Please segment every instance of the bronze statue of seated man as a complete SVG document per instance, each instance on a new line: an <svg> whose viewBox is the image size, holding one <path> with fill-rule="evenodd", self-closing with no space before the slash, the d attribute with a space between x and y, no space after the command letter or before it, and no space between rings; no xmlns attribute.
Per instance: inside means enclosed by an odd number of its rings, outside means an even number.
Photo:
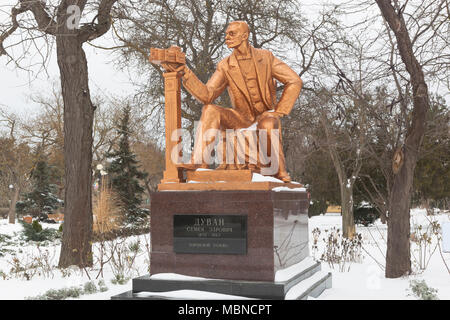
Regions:
<svg viewBox="0 0 450 320"><path fill-rule="evenodd" d="M225 44L233 50L232 54L218 63L216 70L206 85L199 80L192 71L183 65L162 64L167 71L176 71L182 74L183 85L194 97L204 104L198 130L204 133L212 129L223 132L227 129L240 129L247 128L256 123L258 131L262 129L266 130L267 136L268 156L275 151L271 139L273 131L281 132L281 125L280 118L290 113L302 87L302 79L287 65L278 59L268 50L254 48L248 43L249 27L245 21L235 21L230 23L226 31ZM212 141L197 138L194 146L193 157L200 155L200 161L192 161L188 164L180 164L179 166L189 170L208 167L207 161L203 157L204 151ZM278 162L277 171L272 175L285 182L291 182L290 177L286 170L285 161L280 133L278 137ZM212 104L221 94L227 88L232 104L232 108L225 108ZM285 86L282 95L278 103L276 98L276 79ZM221 163L217 169L233 169L238 167L233 164ZM260 166L259 161L255 166Z"/></svg>

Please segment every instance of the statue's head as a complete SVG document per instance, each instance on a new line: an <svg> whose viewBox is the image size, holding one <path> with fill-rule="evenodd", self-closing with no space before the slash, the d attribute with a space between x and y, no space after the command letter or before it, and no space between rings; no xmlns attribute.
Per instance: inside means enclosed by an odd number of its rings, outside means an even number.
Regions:
<svg viewBox="0 0 450 320"><path fill-rule="evenodd" d="M249 32L249 28L247 23L244 21L235 21L230 23L226 31L226 33L225 42L228 47L228 48L233 49L238 47L243 43L248 43Z"/></svg>

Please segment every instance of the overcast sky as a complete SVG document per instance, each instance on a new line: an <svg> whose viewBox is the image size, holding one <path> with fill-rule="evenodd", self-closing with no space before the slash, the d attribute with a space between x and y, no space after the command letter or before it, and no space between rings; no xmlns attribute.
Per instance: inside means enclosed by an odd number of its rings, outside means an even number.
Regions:
<svg viewBox="0 0 450 320"><path fill-rule="evenodd" d="M30 114L36 111L37 106L29 100L30 95L41 94L45 94L50 91L53 83L59 84L59 70L57 66L55 49L53 52L47 68L48 74L44 72L37 74L31 74L25 71L17 69L14 64L4 65L7 61L6 57L0 57L0 105L7 106L7 108L25 117ZM117 96L125 96L133 93L134 89L130 82L130 77L127 71L117 70L113 57L108 51L96 49L85 43L84 48L88 59L89 75L91 93L94 95L98 93ZM17 0L0 0L0 22L10 21L7 12L10 12L10 6L16 4ZM302 0L301 3L305 11L307 11L310 17L322 7L317 0ZM96 44L101 43L107 45L107 39L111 36L108 34L96 41ZM38 58L33 61L38 62ZM18 29L15 33L19 33Z"/></svg>
<svg viewBox="0 0 450 320"><path fill-rule="evenodd" d="M48 75L43 72L37 74L35 79L29 72L19 70L12 64L5 66L6 61L6 57L0 57L0 105L6 105L9 109L14 111L25 117L29 114L35 112L37 106L30 102L29 96L33 94L50 92L51 88L53 82L59 83L59 72L56 61L56 55L54 51L48 66ZM133 93L134 89L130 82L130 78L128 72L118 70L114 63L113 56L108 52L103 50L95 49L86 43L84 46L88 60L90 87L92 94L101 93L110 96L125 96ZM301 2L304 13L311 19L322 7L320 0L302 0ZM17 0L0 0L0 22L8 18L6 14L1 9L6 10L5 5L17 3ZM106 45L109 36L105 36L101 39L97 40ZM447 102L449 102L449 96L447 95ZM329 3L334 1L323 1Z"/></svg>
<svg viewBox="0 0 450 320"><path fill-rule="evenodd" d="M29 99L30 94L44 93L50 91L53 82L59 83L59 71L56 61L56 54L53 54L48 67L48 74L44 72L38 73L36 78L28 72L18 69L12 64L4 67L5 57L0 58L0 95L0 104L6 105L9 109L17 111L21 114L26 114L33 111L36 107ZM100 50L95 50L90 46L86 44L84 45L88 60L90 87L93 94L101 92L110 95L125 95L133 92L133 88L130 83L128 73L120 71L115 67L113 57L107 52Z"/></svg>
<svg viewBox="0 0 450 320"><path fill-rule="evenodd" d="M6 56L0 57L0 105L6 106L10 110L14 111L25 117L36 110L37 106L29 99L30 95L50 93L54 83L59 84L59 70L57 65L55 48L53 48L47 68L47 72L42 72L37 73L38 68L34 67L32 73L18 69L12 62L5 66L7 60ZM109 51L96 49L86 43L84 47L87 56L89 72L90 88L93 96L97 93L105 94L109 96L123 96L128 95L134 91L128 72L119 70L115 66L113 57ZM0 0L0 23L10 21L7 12L9 12L12 5L17 3L17 0ZM107 35L95 41L95 44L99 44L109 46L108 39L112 37L109 32ZM23 65L25 66L31 62L36 63L40 61L38 58L24 60ZM15 57L23 50L20 46L13 51ZM37 50L31 50L30 55L31 57ZM16 30L16 39L18 34L21 30Z"/></svg>

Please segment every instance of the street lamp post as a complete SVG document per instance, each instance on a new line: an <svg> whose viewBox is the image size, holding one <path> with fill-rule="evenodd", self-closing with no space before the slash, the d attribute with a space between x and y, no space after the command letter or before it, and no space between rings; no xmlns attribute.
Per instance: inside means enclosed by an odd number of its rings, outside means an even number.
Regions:
<svg viewBox="0 0 450 320"><path fill-rule="evenodd" d="M9 202L10 206L8 216L9 222L10 224L14 224L15 222L15 209L13 206L15 205L13 200L14 194L14 185L12 184L9 185L10 194L10 198Z"/></svg>
<svg viewBox="0 0 450 320"><path fill-rule="evenodd" d="M100 192L103 182L104 176L108 175L106 174L108 173L104 170L104 166L102 164L98 164L96 167L96 172L95 176L97 177L98 181L98 189Z"/></svg>

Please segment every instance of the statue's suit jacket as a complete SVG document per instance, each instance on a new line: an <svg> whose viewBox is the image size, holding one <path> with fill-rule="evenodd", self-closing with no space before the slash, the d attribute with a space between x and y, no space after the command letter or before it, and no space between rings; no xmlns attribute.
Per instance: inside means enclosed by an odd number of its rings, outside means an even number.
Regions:
<svg viewBox="0 0 450 320"><path fill-rule="evenodd" d="M204 104L211 104L227 87L233 108L240 114L253 122L257 116L265 111L274 110L285 115L289 114L299 94L302 87L302 82L299 76L287 65L275 57L270 51L262 49L257 49L250 46L251 54L255 66L259 88L262 96L263 103L256 106L252 104L249 93L239 66L238 61L234 53L229 56L218 63L216 71L205 85L197 78L193 72L188 69L183 77L183 85L191 94ZM278 103L276 97L276 84L275 79L284 84L284 91Z"/></svg>

